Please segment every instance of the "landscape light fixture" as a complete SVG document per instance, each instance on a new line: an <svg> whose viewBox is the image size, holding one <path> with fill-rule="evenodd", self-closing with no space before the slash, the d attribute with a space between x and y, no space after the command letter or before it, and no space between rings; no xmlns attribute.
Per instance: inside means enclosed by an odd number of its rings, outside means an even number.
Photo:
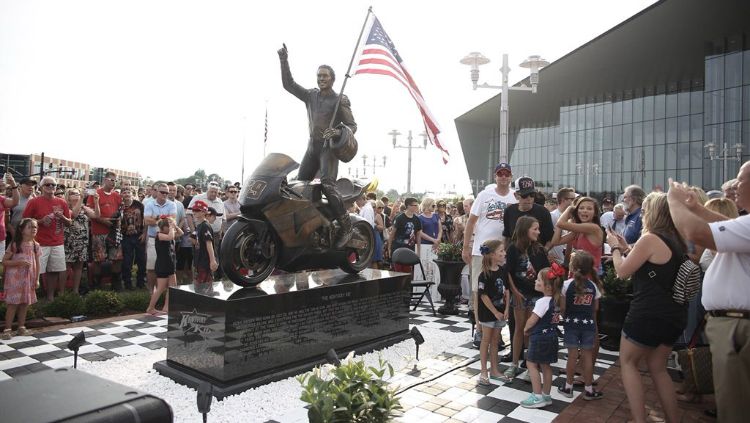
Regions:
<svg viewBox="0 0 750 423"><path fill-rule="evenodd" d="M335 366L338 367L342 364L336 352L333 348L330 348L326 354L326 361L330 364Z"/></svg>
<svg viewBox="0 0 750 423"><path fill-rule="evenodd" d="M213 397L212 393L213 389L213 385L209 382L204 381L198 386L197 391L197 403L198 411L202 414L204 423L208 422L207 421L207 415L210 410L210 408Z"/></svg>
<svg viewBox="0 0 750 423"><path fill-rule="evenodd" d="M79 349L86 341L84 331L82 331L75 336L69 342L67 346L68 349L74 352L74 368L77 368L77 360Z"/></svg>
<svg viewBox="0 0 750 423"><path fill-rule="evenodd" d="M416 359L419 360L419 346L425 342L424 338L421 333L415 325L410 331L410 335L414 340L416 347Z"/></svg>

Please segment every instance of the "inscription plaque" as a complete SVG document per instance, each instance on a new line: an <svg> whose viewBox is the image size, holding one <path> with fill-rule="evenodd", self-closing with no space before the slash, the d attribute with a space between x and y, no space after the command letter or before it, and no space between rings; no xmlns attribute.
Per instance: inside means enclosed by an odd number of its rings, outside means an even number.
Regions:
<svg viewBox="0 0 750 423"><path fill-rule="evenodd" d="M214 384L216 396L220 398L265 383L294 375L325 361L325 354L332 347L341 355L353 350L363 352L393 344L407 338L410 294L409 274L368 269L355 276L336 270L304 272L272 277L252 289L218 282L170 287L168 325L167 360L153 365L157 371L179 382L192 386L206 379Z"/></svg>

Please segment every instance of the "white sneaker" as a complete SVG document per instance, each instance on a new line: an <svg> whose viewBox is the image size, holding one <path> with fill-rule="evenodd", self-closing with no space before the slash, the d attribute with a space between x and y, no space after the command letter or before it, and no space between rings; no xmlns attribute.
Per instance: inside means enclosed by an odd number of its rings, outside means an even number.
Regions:
<svg viewBox="0 0 750 423"><path fill-rule="evenodd" d="M522 380L526 382L531 383L530 371L529 373L528 369L520 378Z"/></svg>

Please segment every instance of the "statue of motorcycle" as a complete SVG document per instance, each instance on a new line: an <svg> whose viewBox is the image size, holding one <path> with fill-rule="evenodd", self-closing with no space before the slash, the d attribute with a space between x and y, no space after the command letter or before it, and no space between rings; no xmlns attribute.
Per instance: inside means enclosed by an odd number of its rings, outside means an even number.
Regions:
<svg viewBox="0 0 750 423"><path fill-rule="evenodd" d="M354 275L367 267L374 255L375 241L373 228L367 221L355 214L350 214L352 225L352 236L342 249L334 249L338 225L322 195L320 183L304 181L287 182L287 174L300 166L291 157L279 153L270 153L245 182L240 193L241 214L226 232L220 247L220 262L223 272L235 283L244 287L252 287L263 281L276 269L290 272L303 270L327 268L339 268ZM365 193L373 184L363 185L358 182L342 178L337 181L337 187L345 204L349 205L357 198Z"/></svg>

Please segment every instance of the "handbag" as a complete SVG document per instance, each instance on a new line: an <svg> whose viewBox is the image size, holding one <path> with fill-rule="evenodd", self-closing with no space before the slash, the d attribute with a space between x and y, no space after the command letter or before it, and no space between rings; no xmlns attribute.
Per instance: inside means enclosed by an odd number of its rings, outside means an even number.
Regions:
<svg viewBox="0 0 750 423"><path fill-rule="evenodd" d="M695 330L687 348L678 351L678 360L682 370L684 378L684 382L683 389L685 393L706 394L710 394L714 393L713 377L712 370L712 358L709 346L696 346L699 334L706 324L706 316Z"/></svg>

